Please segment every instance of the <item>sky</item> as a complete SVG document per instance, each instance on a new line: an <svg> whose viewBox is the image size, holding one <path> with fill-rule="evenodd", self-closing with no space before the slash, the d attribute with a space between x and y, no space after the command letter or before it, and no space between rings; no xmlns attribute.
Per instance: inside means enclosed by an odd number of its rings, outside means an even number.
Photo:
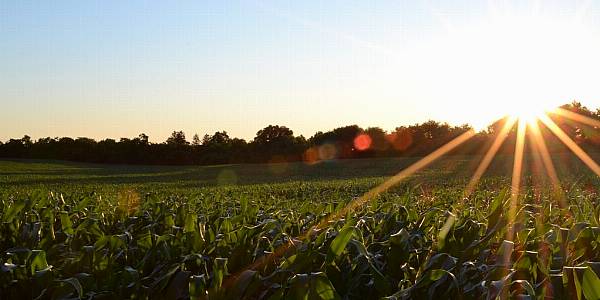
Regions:
<svg viewBox="0 0 600 300"><path fill-rule="evenodd" d="M468 123L480 128L505 113L546 108L576 100L591 108L600 107L600 90L597 83L600 57L600 1L435 1L431 0L355 1L18 1L0 0L0 141L29 135L34 138L59 136L103 138L134 137L143 132L154 142L162 142L173 130L183 130L189 137L224 130L232 136L251 139L258 130L270 124L284 125L305 136L346 125L377 126L387 130L433 119L457 125Z"/></svg>

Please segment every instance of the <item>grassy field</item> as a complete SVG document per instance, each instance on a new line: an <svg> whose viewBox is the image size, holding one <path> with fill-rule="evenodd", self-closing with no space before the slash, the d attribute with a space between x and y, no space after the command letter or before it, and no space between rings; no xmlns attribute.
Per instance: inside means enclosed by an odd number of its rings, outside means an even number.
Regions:
<svg viewBox="0 0 600 300"><path fill-rule="evenodd" d="M597 193L598 179L571 156L557 156L554 160L562 180L564 199L551 190L546 179L531 168L525 172L523 192L513 211L509 191L513 157L500 157L491 164L489 173L471 196L464 197L464 188L480 157L455 157L443 159L370 201L346 211L347 206L395 173L415 162L417 158L350 160L313 164L231 165L194 167L148 166L119 166L40 161L0 160L0 264L0 298L75 298L98 299L132 298L179 299L368 299L382 297L393 299L461 298L466 299L520 297L526 299L598 299L600 292L600 212Z"/></svg>
<svg viewBox="0 0 600 300"><path fill-rule="evenodd" d="M8 184L16 186L64 186L64 184L84 185L93 184L145 184L164 183L186 185L193 187L235 184L249 184L272 183L291 181L320 181L334 179L345 179L390 176L414 162L418 158L401 158L395 159L384 158L380 159L342 160L314 164L296 163L223 165L213 166L151 166L84 164L79 163L26 160L0 160L0 184ZM446 173L451 172L473 160L468 157L456 157L442 161L433 168L443 169Z"/></svg>

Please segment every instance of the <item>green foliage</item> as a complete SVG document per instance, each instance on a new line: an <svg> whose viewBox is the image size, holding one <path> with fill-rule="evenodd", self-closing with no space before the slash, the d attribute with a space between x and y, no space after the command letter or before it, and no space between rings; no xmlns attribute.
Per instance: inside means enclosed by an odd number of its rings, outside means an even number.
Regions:
<svg viewBox="0 0 600 300"><path fill-rule="evenodd" d="M0 294L3 299L53 299L70 298L103 299L389 299L600 299L600 236L597 193L588 186L596 179L583 177L565 184L568 207L560 207L551 189L526 189L517 204L515 222L511 222L508 215L510 200L506 177L484 178L479 188L467 199L461 197L466 180L448 178L443 174L421 173L369 202L336 218L329 218L343 209L351 201L381 182L383 178L370 178L195 188L159 183L140 185L108 185L31 187L0 186Z"/></svg>
<svg viewBox="0 0 600 300"><path fill-rule="evenodd" d="M600 299L600 280L596 274L592 269L588 267L584 272L582 286L583 293L587 299Z"/></svg>

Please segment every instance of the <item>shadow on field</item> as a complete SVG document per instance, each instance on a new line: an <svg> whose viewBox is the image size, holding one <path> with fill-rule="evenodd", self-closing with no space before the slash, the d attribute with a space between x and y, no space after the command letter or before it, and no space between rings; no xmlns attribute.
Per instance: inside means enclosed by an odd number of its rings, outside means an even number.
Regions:
<svg viewBox="0 0 600 300"><path fill-rule="evenodd" d="M0 184L18 185L47 184L112 184L135 183L168 183L179 182L195 186L227 184L250 184L295 181L308 181L328 179L346 179L362 177L379 177L392 175L416 161L416 158L402 158L391 159L382 159L344 160L332 161L309 165L297 162L291 163L206 166L148 166L79 164L55 162L45 164L41 167L39 161L32 162L24 160L18 161L0 161L0 166L7 166L0 169ZM453 160L450 164L462 163L461 160Z"/></svg>
<svg viewBox="0 0 600 300"><path fill-rule="evenodd" d="M341 160L330 161L309 165L301 162L269 164L248 164L205 166L151 166L86 164L60 161L0 160L0 186L56 185L125 184L144 184L173 183L183 187L193 187L236 184L240 185L297 181L312 181L391 176L415 162L419 158L376 158L372 159ZM480 156L449 156L440 160L422 172L430 177L469 176L473 173L481 158ZM488 174L499 175L510 175L512 170L512 156L497 156L489 167ZM575 174L585 169L574 156L553 156L558 171L565 170ZM533 160L526 157L526 165Z"/></svg>

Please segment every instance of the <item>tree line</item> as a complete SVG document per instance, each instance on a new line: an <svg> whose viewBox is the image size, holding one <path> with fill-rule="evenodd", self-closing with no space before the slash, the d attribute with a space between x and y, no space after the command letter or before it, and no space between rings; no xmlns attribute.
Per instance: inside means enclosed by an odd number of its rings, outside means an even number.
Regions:
<svg viewBox="0 0 600 300"><path fill-rule="evenodd" d="M378 127L362 128L356 125L345 126L324 132L319 131L309 138L296 134L286 126L270 125L258 131L251 141L229 136L227 132L221 131L204 135L201 139L196 133L189 142L183 131L174 131L163 143L151 143L148 136L143 133L134 138L108 139L97 141L93 139L82 137L41 138L35 141L26 135L19 139L11 139L5 142L0 142L0 157L7 158L49 159L99 163L132 164L194 164L201 165L239 163L253 163L303 161L310 163L324 160L377 157L422 156L430 153L461 134L472 129L469 125L454 126L444 123L431 120L423 123L397 127L390 133ZM597 129L562 118L551 118L572 138L583 147L597 149L600 144L600 136ZM495 138L506 119L496 122L453 151L453 154L482 154ZM561 107L594 119L600 120L600 109L593 111L576 101ZM513 153L516 136L516 129L513 128L499 153ZM565 151L565 147L554 139L546 139L551 152ZM547 129L542 129L542 134L551 136Z"/></svg>

